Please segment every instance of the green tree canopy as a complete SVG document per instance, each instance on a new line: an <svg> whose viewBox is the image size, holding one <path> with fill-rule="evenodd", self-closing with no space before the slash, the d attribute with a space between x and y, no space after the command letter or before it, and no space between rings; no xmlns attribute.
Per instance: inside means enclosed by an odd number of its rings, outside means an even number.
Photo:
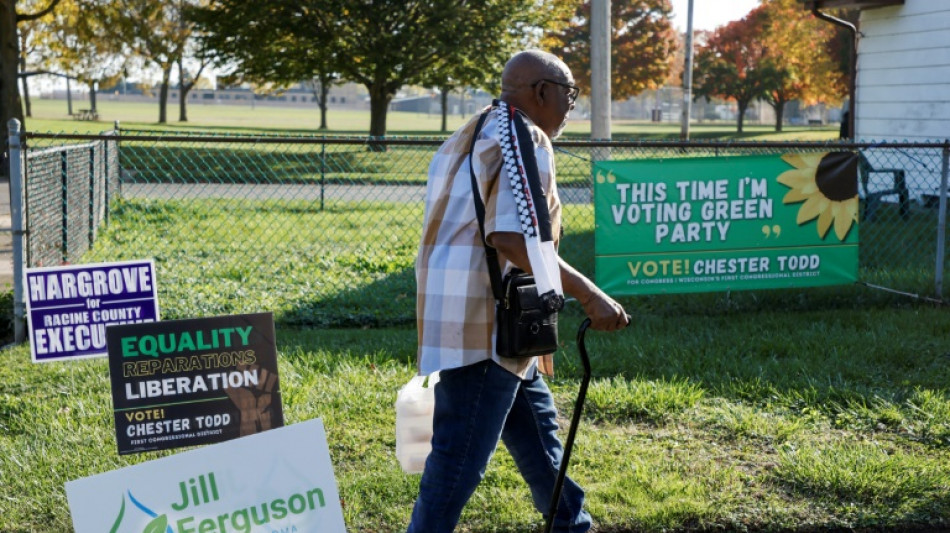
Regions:
<svg viewBox="0 0 950 533"><path fill-rule="evenodd" d="M231 82L248 82L280 89L305 80L313 91L321 111L321 129L326 129L326 100L330 86L340 78L336 63L339 52L332 34L318 30L311 22L314 18L307 7L297 2L278 0L263 2L248 2L241 0L212 0L206 7L189 10L188 15L202 31L201 40L205 49L214 52L216 66L230 73L227 77Z"/></svg>
<svg viewBox="0 0 950 533"><path fill-rule="evenodd" d="M202 4L203 0L169 0L158 2L151 0L82 0L89 5L86 15L97 18L102 24L107 36L115 42L124 43L132 53L158 68L162 75L159 97L159 123L167 123L167 99L172 68L179 63L188 51L195 34L195 25L185 18L186 8Z"/></svg>
<svg viewBox="0 0 950 533"><path fill-rule="evenodd" d="M339 78L365 85L370 95L370 136L385 136L388 107L400 86L436 82L434 73L469 77L470 70L462 66L450 69L449 63L473 62L496 75L500 74L493 58L510 46L509 33L519 28L525 36L549 15L542 0L398 0L276 0L259 3L267 6L250 6L244 0L213 0L205 15L195 15L220 52L238 61L242 69L255 78L271 77L270 81L313 78L322 71L338 74Z"/></svg>
<svg viewBox="0 0 950 533"><path fill-rule="evenodd" d="M447 93L459 87L471 87L483 89L495 94L500 93L500 75L507 60L518 51L536 47L540 44L539 36L554 30L560 30L568 16L575 9L565 0L549 0L543 9L536 10L538 3L534 0L503 0L492 2L493 6L475 13L460 28L457 47L451 59L439 62L423 74L420 85L440 88L442 95L442 132L447 130ZM510 12L532 14L519 19L510 17ZM492 46L485 46L487 36L491 36Z"/></svg>

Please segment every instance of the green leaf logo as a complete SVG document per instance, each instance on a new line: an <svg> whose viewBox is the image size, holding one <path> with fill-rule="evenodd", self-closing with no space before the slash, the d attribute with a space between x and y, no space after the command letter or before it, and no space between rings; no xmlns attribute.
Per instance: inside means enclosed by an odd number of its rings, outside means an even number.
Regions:
<svg viewBox="0 0 950 533"><path fill-rule="evenodd" d="M153 519L145 528L142 533L164 533L167 527L167 515L163 514Z"/></svg>

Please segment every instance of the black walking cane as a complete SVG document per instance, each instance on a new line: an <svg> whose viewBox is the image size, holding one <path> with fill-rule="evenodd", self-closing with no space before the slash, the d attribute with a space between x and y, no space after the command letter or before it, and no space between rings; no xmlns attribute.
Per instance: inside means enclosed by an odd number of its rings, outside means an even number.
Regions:
<svg viewBox="0 0 950 533"><path fill-rule="evenodd" d="M577 335L577 343L584 371L578 394L573 408L572 419L552 497L549 507L550 511L546 520L544 532L549 533L553 531L554 520L558 507L560 497L565 479L573 445L582 412L591 375L591 367L584 340L586 331L591 324L590 318L585 318L579 328Z"/></svg>
<svg viewBox="0 0 950 533"><path fill-rule="evenodd" d="M582 412L591 375L591 367L584 340L586 332L591 323L590 318L585 318L579 328L577 335L577 344L584 370L583 376L573 410L571 424L565 445L562 459L551 500L548 516L546 520L544 532L549 533L553 532L553 525L565 479L573 445ZM628 325L632 319L627 314Z"/></svg>

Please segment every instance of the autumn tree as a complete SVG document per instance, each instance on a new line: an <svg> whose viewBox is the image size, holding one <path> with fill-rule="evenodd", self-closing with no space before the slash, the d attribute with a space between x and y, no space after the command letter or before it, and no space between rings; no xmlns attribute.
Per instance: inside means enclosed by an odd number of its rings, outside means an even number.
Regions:
<svg viewBox="0 0 950 533"><path fill-rule="evenodd" d="M43 68L51 70L77 80L87 86L90 102L90 110L97 111L96 93L98 84L113 85L121 75L127 51L122 43L107 37L105 29L100 18L87 16L84 0L62 0L57 10L40 19L41 25L36 28L35 37L40 43L34 55Z"/></svg>
<svg viewBox="0 0 950 533"><path fill-rule="evenodd" d="M834 26L817 19L808 12L803 10L798 0L768 0L755 9L756 16L761 16L764 24L762 40L768 43L765 53L766 59L773 67L769 72L773 77L767 81L763 98L775 111L775 131L782 131L785 104L794 100L800 100L807 105L820 101L836 104L841 101L840 74L833 57L827 53L824 44L834 37Z"/></svg>
<svg viewBox="0 0 950 533"><path fill-rule="evenodd" d="M677 45L677 38L669 18L672 10L670 0L646 0L631 2L614 0L611 4L611 64L612 98L623 99L635 96L643 91L661 86L671 72L671 65ZM546 38L545 46L563 59L571 69L583 93L590 94L591 69L590 64L590 24L591 2L587 0L576 7L567 28Z"/></svg>
<svg viewBox="0 0 950 533"><path fill-rule="evenodd" d="M837 24L833 25L826 23L832 30L832 34L823 44L824 53L832 60L834 67L832 93L837 96L847 96L849 92L850 68L851 53L856 51L853 36L850 30ZM860 9L842 9L837 12L837 17L858 26Z"/></svg>
<svg viewBox="0 0 950 533"><path fill-rule="evenodd" d="M752 101L763 97L779 75L776 71L778 66L768 53L769 44L763 40L768 19L761 10L756 9L740 20L731 22L715 30L704 45L698 47L694 60L694 73L693 90L695 97L734 99L738 106L737 131L742 133L745 113Z"/></svg>
<svg viewBox="0 0 950 533"><path fill-rule="evenodd" d="M37 19L52 11L61 0L51 0L38 6L34 10L18 12L16 6L16 0L0 0L0 126L3 158L0 162L0 176L9 177L8 156L8 121L16 117L22 124L24 120L17 79L17 72L19 61L19 47L17 27L19 23Z"/></svg>
<svg viewBox="0 0 950 533"><path fill-rule="evenodd" d="M478 49L478 57L491 57L499 44L499 36L512 27L530 27L536 18L546 16L538 1L530 0L481 0L466 2L451 0L382 0L370 3L358 0L323 0L315 23L322 31L334 34L342 54L349 60L340 62L341 76L366 86L370 97L370 136L385 136L388 107L397 90L404 85L418 84L425 80L430 70L449 62L460 61L471 55L473 49ZM470 30L473 24L481 28L480 34ZM494 12L502 12L506 17L492 17ZM460 37L473 40L462 45ZM329 13L341 13L342 17L330 16ZM495 68L490 64L484 64L485 69Z"/></svg>
<svg viewBox="0 0 950 533"><path fill-rule="evenodd" d="M35 66L33 61L27 59L31 57L35 57L43 47L43 24L39 18L22 22L17 25L19 51L19 79L21 86L20 96L26 118L32 117L28 78L31 73L30 68ZM33 10L37 8L36 2L21 2L27 10Z"/></svg>

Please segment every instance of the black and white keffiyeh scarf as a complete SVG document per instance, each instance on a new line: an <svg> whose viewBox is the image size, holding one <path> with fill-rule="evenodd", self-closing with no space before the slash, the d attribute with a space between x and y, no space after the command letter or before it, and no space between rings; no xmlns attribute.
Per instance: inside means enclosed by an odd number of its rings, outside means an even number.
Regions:
<svg viewBox="0 0 950 533"><path fill-rule="evenodd" d="M492 111L498 124L497 133L503 156L503 166L509 179L520 219L529 259L539 294L544 294L552 290L563 296L556 250L554 246L549 212L542 188L531 133L520 112L515 108L500 100L496 100Z"/></svg>

